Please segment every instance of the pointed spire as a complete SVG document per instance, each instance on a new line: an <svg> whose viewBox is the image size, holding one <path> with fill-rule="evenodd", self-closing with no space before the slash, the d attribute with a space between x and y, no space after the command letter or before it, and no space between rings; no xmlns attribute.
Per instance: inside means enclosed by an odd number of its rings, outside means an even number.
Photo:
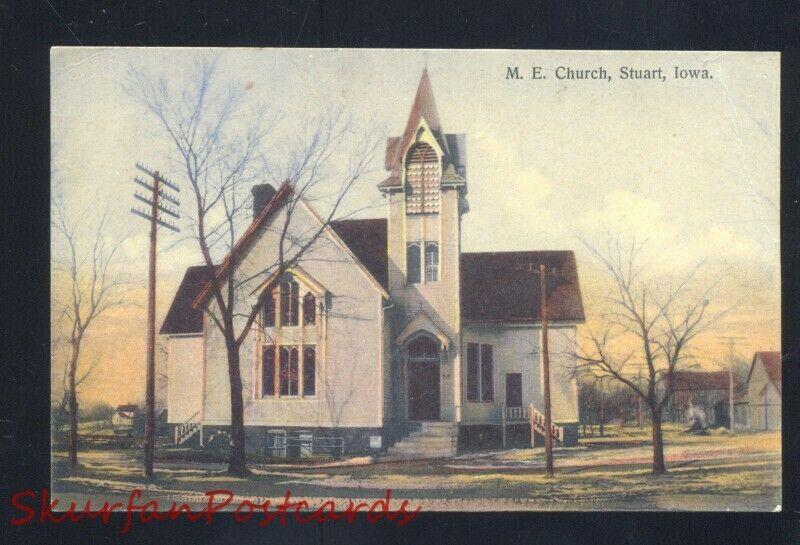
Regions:
<svg viewBox="0 0 800 545"><path fill-rule="evenodd" d="M408 120L406 131L413 130L412 126L417 124L419 116L425 119L432 130L440 131L441 129L430 79L426 66L423 70L413 105Z"/></svg>
<svg viewBox="0 0 800 545"><path fill-rule="evenodd" d="M427 66L423 70L416 94L403 135L399 138L390 138L387 143L387 152L385 160L385 168L393 173L389 177L378 185L383 188L396 187L400 186L400 168L402 164L402 154L416 138L416 130L419 125L421 117L425 120L444 153L445 157L449 157L449 149L441 127Z"/></svg>

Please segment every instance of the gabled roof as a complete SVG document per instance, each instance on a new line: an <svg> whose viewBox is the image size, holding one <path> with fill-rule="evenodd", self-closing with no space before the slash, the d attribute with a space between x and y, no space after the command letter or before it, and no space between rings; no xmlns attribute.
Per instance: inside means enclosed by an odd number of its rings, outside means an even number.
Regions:
<svg viewBox="0 0 800 545"><path fill-rule="evenodd" d="M329 224L369 272L380 284L384 289L388 289L387 245L387 223L385 219L355 219L333 221Z"/></svg>
<svg viewBox="0 0 800 545"><path fill-rule="evenodd" d="M223 278L229 271L232 265L231 256L233 254L240 256L244 255L250 244L255 240L255 236L259 231L260 227L274 214L291 194L293 189L288 180L283 183L266 204L263 209L254 219L246 231L237 241L232 252L226 256L222 263L217 266L216 275L219 278ZM210 279L201 290L193 302L195 306L200 306L211 293L212 285Z"/></svg>
<svg viewBox="0 0 800 545"><path fill-rule="evenodd" d="M463 322L500 322L535 323L540 321L541 303L537 276L525 270L531 265L544 264L548 270L555 269L563 279L563 283L554 288L549 297L548 320L555 322L581 322L585 321L574 253L570 251L519 251L507 252L464 253L461 256L461 318Z"/></svg>
<svg viewBox="0 0 800 545"><path fill-rule="evenodd" d="M779 392L782 390L781 352L777 351L760 351L755 353L753 358L748 376L748 383L752 374L756 361L760 360L764 367L769 381L774 383Z"/></svg>
<svg viewBox="0 0 800 545"><path fill-rule="evenodd" d="M672 373L672 391L692 391L715 390L729 390L730 378L727 371L676 371Z"/></svg>
<svg viewBox="0 0 800 545"><path fill-rule="evenodd" d="M124 405L120 405L116 408L117 412L136 412L138 409L138 405L132 404L122 404Z"/></svg>
<svg viewBox="0 0 800 545"><path fill-rule="evenodd" d="M160 330L160 334L181 334L198 333L202 331L203 321L203 310L193 307L193 302L210 279L212 267L202 266L194 266L188 268L174 298Z"/></svg>
<svg viewBox="0 0 800 545"><path fill-rule="evenodd" d="M287 179L279 188L234 246L233 254L240 256L245 255L250 245L255 239L257 234L262 226L285 202L294 192L293 186ZM212 285L210 280L200 292L194 301L195 306L200 307L211 294ZM223 279L228 273L232 265L230 253L217 268L216 276ZM384 287L356 257L358 263L380 291L385 291ZM300 204L304 205L310 214L318 219L324 226L324 222L314 210L301 200ZM330 226L324 227L331 227L335 239L342 237Z"/></svg>

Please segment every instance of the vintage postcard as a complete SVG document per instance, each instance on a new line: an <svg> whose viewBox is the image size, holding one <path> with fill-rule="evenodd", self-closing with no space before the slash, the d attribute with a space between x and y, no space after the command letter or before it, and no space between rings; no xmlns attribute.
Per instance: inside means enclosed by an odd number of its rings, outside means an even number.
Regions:
<svg viewBox="0 0 800 545"><path fill-rule="evenodd" d="M58 47L51 50L52 174L51 188L52 496L61 510L110 509L157 513L234 511L248 520L290 513L305 520L333 520L366 511L402 526L426 511L781 510L781 305L779 226L780 57L778 53L455 50L105 48ZM25 497L19 503L39 506L41 498Z"/></svg>

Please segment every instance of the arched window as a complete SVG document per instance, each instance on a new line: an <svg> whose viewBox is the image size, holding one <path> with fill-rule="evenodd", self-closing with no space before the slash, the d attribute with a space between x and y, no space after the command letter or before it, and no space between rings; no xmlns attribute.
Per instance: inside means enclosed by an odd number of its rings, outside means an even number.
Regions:
<svg viewBox="0 0 800 545"><path fill-rule="evenodd" d="M406 212L410 214L433 213L439 213L440 185L441 176L439 160L434 149L428 144L421 142L411 147L408 152L406 160Z"/></svg>
<svg viewBox="0 0 800 545"><path fill-rule="evenodd" d="M304 348L303 359L303 396L311 396L315 395L316 367L316 351L315 346L307 346Z"/></svg>
<svg viewBox="0 0 800 545"><path fill-rule="evenodd" d="M263 323L264 327L273 327L275 324L275 299L271 288L266 290L263 295L264 300L263 303Z"/></svg>
<svg viewBox="0 0 800 545"><path fill-rule="evenodd" d="M288 280L281 283L280 288L281 322L281 326L294 326L298 325L299 305L299 288L298 283L292 280Z"/></svg>
<svg viewBox="0 0 800 545"><path fill-rule="evenodd" d="M316 320L316 298L311 292L307 292L303 299L303 324L314 324Z"/></svg>
<svg viewBox="0 0 800 545"><path fill-rule="evenodd" d="M410 343L408 347L408 353L409 361L432 362L440 362L439 347L439 343L438 343L429 337L422 335Z"/></svg>
<svg viewBox="0 0 800 545"><path fill-rule="evenodd" d="M438 281L439 259L439 247L437 242L425 242L425 282L434 282Z"/></svg>
<svg viewBox="0 0 800 545"><path fill-rule="evenodd" d="M272 345L265 345L262 350L262 395L267 396L273 396L275 393L275 347Z"/></svg>
<svg viewBox="0 0 800 545"><path fill-rule="evenodd" d="M280 367L279 371L280 381L280 396L297 395L298 391L298 380L299 376L298 369L298 348L295 346L284 346L280 348Z"/></svg>
<svg viewBox="0 0 800 545"><path fill-rule="evenodd" d="M407 283L412 284L421 283L421 251L419 243L408 243L407 248L406 264L407 272Z"/></svg>

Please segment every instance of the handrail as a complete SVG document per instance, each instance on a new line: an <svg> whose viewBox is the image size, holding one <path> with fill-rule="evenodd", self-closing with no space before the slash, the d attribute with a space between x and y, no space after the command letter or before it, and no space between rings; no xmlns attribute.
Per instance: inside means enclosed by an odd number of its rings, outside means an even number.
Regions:
<svg viewBox="0 0 800 545"><path fill-rule="evenodd" d="M545 422L545 416L540 412L531 403L530 408L530 418L533 428L543 436L546 436L545 429L546 431ZM551 423L550 436L563 443L564 433L564 428L553 423Z"/></svg>

